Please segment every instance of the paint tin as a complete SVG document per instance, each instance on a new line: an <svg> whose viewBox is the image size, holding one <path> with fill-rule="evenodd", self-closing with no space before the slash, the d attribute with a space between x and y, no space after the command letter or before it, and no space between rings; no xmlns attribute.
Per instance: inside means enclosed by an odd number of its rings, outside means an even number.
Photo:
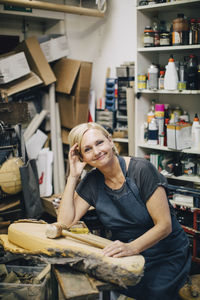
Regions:
<svg viewBox="0 0 200 300"><path fill-rule="evenodd" d="M138 89L146 89L147 87L147 79L146 74L139 74L138 77Z"/></svg>

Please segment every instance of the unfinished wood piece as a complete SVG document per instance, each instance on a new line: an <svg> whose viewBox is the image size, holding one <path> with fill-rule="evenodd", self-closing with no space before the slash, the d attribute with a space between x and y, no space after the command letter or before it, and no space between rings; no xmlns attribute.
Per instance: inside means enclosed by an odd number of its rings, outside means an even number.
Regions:
<svg viewBox="0 0 200 300"><path fill-rule="evenodd" d="M120 286L134 285L139 282L143 273L144 265L144 259L142 255L138 255L126 257L118 258L107 257L102 254L102 250L85 244L81 242L78 242L70 238L66 238L62 237L57 239L48 239L45 234L48 224L27 223L14 223L9 226L8 235L9 242L27 250L31 253L45 254L50 256L67 257L73 258L74 257L83 259L76 264L74 268L87 273L101 280L119 285ZM95 236L96 240L102 239L100 236ZM94 235L90 235L94 238Z"/></svg>
<svg viewBox="0 0 200 300"><path fill-rule="evenodd" d="M39 113L41 114L36 114L35 116L30 123L26 129L24 133L24 138L25 142L32 136L39 127L42 122L46 116L48 112L45 110L43 110Z"/></svg>
<svg viewBox="0 0 200 300"><path fill-rule="evenodd" d="M58 283L64 297L64 299L76 300L81 299L97 299L98 293L99 295L99 290L94 286L96 285L91 285L88 275L81 272L76 271L71 268L67 267L60 267L58 268L54 268L54 273L56 277Z"/></svg>

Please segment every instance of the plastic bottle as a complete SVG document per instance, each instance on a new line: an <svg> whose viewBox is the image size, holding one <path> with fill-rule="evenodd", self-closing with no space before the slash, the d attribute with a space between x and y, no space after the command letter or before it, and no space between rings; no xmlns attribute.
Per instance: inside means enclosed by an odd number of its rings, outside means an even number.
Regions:
<svg viewBox="0 0 200 300"><path fill-rule="evenodd" d="M159 89L158 88L158 67L155 65L153 64L149 66L148 71L148 89L155 90Z"/></svg>
<svg viewBox="0 0 200 300"><path fill-rule="evenodd" d="M198 88L198 73L197 60L197 56L193 54L192 54L188 56L190 57L189 58L186 69L185 70L186 79L187 83L187 89L190 90L197 90Z"/></svg>
<svg viewBox="0 0 200 300"><path fill-rule="evenodd" d="M149 124L148 129L148 144L155 145L159 144L158 143L158 130L157 123L155 118L153 118Z"/></svg>
<svg viewBox="0 0 200 300"><path fill-rule="evenodd" d="M198 90L200 90L200 63L198 66L198 77L197 75L198 79Z"/></svg>
<svg viewBox="0 0 200 300"><path fill-rule="evenodd" d="M167 125L169 124L170 118L170 109L169 104L165 104L164 120L164 146L167 146Z"/></svg>
<svg viewBox="0 0 200 300"><path fill-rule="evenodd" d="M166 67L166 70L164 78L164 89L169 90L177 90L178 80L178 75L176 67L173 56L171 55L169 59L168 64Z"/></svg>
<svg viewBox="0 0 200 300"><path fill-rule="evenodd" d="M161 146L165 145L164 144L164 121L165 105L163 104L156 104L155 107L155 118L157 123L158 131L158 141Z"/></svg>
<svg viewBox="0 0 200 300"><path fill-rule="evenodd" d="M151 105L151 107L147 114L147 123L149 124L154 117L155 119L155 102L156 101L152 100Z"/></svg>
<svg viewBox="0 0 200 300"><path fill-rule="evenodd" d="M193 120L192 127L192 148L197 149L198 149L199 139L198 133L199 135L199 131L198 129L200 128L196 129L196 128L200 126L198 115L197 113L196 113Z"/></svg>
<svg viewBox="0 0 200 300"><path fill-rule="evenodd" d="M166 71L162 70L160 72L159 80L158 81L159 89L164 89L164 78L165 72Z"/></svg>

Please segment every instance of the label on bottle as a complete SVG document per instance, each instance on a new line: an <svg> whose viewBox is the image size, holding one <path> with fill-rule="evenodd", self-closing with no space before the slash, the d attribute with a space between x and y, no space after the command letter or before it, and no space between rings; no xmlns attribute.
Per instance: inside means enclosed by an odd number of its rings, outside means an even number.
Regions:
<svg viewBox="0 0 200 300"><path fill-rule="evenodd" d="M159 89L164 89L164 76L163 78L159 78Z"/></svg>
<svg viewBox="0 0 200 300"><path fill-rule="evenodd" d="M154 38L151 36L144 36L144 45L145 47L149 47L154 46Z"/></svg>
<svg viewBox="0 0 200 300"><path fill-rule="evenodd" d="M146 81L142 81L144 82L138 82L138 89L146 89L147 88L147 84Z"/></svg>
<svg viewBox="0 0 200 300"><path fill-rule="evenodd" d="M151 120L156 117L154 116L156 115L152 114L150 115L149 113L147 116L147 123L150 124Z"/></svg>
<svg viewBox="0 0 200 300"><path fill-rule="evenodd" d="M175 45L181 45L181 40L182 40L181 36L181 32L177 32L176 31L172 32L172 44Z"/></svg>
<svg viewBox="0 0 200 300"><path fill-rule="evenodd" d="M158 78L157 73L148 73L148 88L151 89L157 89L158 87Z"/></svg>

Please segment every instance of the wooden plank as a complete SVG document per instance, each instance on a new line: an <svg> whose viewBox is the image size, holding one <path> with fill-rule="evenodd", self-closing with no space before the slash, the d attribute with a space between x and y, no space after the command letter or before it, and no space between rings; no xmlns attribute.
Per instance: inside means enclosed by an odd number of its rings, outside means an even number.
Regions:
<svg viewBox="0 0 200 300"><path fill-rule="evenodd" d="M119 258L107 257L102 254L102 250L71 239L62 237L57 239L48 239L45 234L48 224L29 223L14 223L9 226L8 233L8 240L11 245L16 245L24 249L30 253L39 254L44 254L49 256L60 257L81 258L78 263L73 265L73 268L91 275L98 279L108 282L116 284L120 286L124 286L137 284L143 275L144 263L144 259L142 255L137 255ZM106 240L100 237L91 234L89 235L98 240ZM5 237L0 236L1 240L4 238L4 248L6 248L6 244ZM16 246L14 251L16 254ZM9 251L12 251L11 247ZM9 244L7 249L9 249Z"/></svg>
<svg viewBox="0 0 200 300"><path fill-rule="evenodd" d="M99 293L98 289L91 285L90 281L86 275L86 274L76 271L69 267L55 267L54 270L55 275L62 292L65 299L75 300L96 299Z"/></svg>

